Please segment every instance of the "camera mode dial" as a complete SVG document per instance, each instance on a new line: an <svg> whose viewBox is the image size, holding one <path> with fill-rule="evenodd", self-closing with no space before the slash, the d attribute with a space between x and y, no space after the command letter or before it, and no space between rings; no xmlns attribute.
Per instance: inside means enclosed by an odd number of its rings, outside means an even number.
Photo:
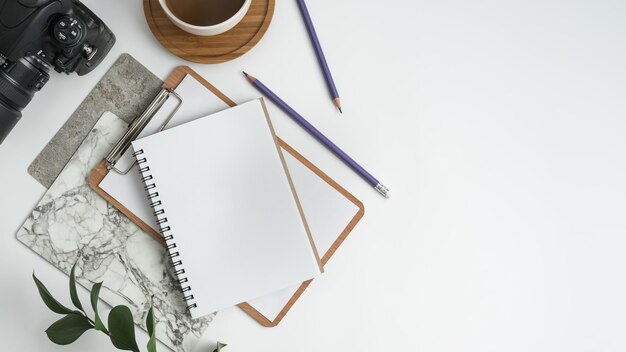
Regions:
<svg viewBox="0 0 626 352"><path fill-rule="evenodd" d="M67 47L73 46L77 44L81 39L83 34L83 27L82 23L72 17L68 16L65 16L60 18L54 23L53 28L53 35L56 41L60 46Z"/></svg>

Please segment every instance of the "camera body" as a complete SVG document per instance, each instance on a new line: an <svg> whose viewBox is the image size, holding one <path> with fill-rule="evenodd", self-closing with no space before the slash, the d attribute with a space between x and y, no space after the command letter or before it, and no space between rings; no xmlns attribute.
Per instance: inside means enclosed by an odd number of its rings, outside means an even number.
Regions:
<svg viewBox="0 0 626 352"><path fill-rule="evenodd" d="M49 78L48 71L51 66L56 71L68 74L74 72L81 76L90 72L103 60L115 42L115 36L103 22L85 6L77 0L0 0L0 144L22 116L21 111L31 100L35 93L45 85Z"/></svg>

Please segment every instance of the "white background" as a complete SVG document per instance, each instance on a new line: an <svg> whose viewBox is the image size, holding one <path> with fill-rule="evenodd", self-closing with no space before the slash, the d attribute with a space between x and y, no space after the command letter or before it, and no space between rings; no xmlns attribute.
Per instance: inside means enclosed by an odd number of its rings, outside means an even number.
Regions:
<svg viewBox="0 0 626 352"><path fill-rule="evenodd" d="M278 133L366 204L366 215L327 266L325 275L314 282L277 329L265 329L235 307L220 313L195 352L207 351L216 339L229 343L228 352L293 351L624 351L626 347L626 215L626 118L626 29L624 1L516 1L486 0L400 1L314 0L307 1L345 107L342 117L334 112L295 1L278 0L273 22L263 40L247 55L223 65L190 65L236 101L242 102L260 95L240 76L242 68L257 76L392 189L392 198L386 201L272 105L269 110ZM70 347L52 346L43 332L57 317L45 308L30 277L33 270L69 305L66 277L17 241L13 236L45 190L25 171L29 164L122 52L128 52L163 79L175 66L186 63L163 49L150 33L139 0L84 1L114 30L118 43L97 70L84 77L54 75L24 111L24 118L0 147L0 234L3 238L0 259L0 346L7 351L114 351L104 336L90 331ZM139 334L142 346L147 336Z"/></svg>

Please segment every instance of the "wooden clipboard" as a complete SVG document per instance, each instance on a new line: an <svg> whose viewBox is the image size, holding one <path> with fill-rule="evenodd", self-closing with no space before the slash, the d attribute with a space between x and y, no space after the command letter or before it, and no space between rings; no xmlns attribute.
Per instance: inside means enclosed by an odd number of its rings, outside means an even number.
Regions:
<svg viewBox="0 0 626 352"><path fill-rule="evenodd" d="M326 264L337 249L364 215L364 204L281 139L277 138L279 146L290 154L354 204L359 210L331 246L326 253L320 253L322 266ZM98 186L109 171L106 163L103 159L92 171L88 177L88 183L92 189L100 195L152 237L165 246L165 242L160 234L134 214L101 188ZM247 302L241 303L238 306L263 326L270 327L277 326L304 291L311 284L311 279L302 283L277 316L272 320L264 316ZM190 68L186 66L180 66L174 70L161 87L175 89L186 75L190 75L198 81L219 98L231 107L236 105L233 101Z"/></svg>

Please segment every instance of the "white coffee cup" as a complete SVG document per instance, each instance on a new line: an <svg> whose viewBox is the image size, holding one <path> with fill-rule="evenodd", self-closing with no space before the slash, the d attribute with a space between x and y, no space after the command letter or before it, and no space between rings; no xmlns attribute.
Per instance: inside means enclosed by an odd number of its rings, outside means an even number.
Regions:
<svg viewBox="0 0 626 352"><path fill-rule="evenodd" d="M205 26L201 26L190 24L176 17L168 7L166 0L159 0L160 5L170 20L179 28L189 33L200 36L212 36L221 34L235 27L243 18L247 12L251 4L252 0L245 0L241 8L232 16L223 22L212 25Z"/></svg>

